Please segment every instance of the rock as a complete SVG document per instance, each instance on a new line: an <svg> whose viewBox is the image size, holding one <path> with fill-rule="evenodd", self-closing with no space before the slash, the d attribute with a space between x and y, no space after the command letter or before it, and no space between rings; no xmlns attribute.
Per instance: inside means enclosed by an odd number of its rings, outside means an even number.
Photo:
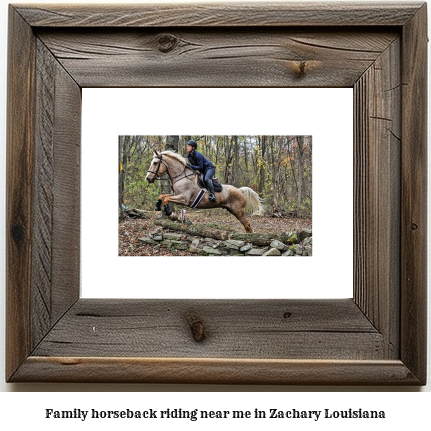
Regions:
<svg viewBox="0 0 431 431"><path fill-rule="evenodd" d="M310 229L303 229L303 230L299 232L298 237L300 241L303 241L304 239L309 237L312 236L312 230Z"/></svg>
<svg viewBox="0 0 431 431"><path fill-rule="evenodd" d="M280 256L281 254L280 250L276 248L270 248L268 251L263 254L263 256Z"/></svg>
<svg viewBox="0 0 431 431"><path fill-rule="evenodd" d="M164 239L174 240L178 241L185 235L173 233L164 233L163 236Z"/></svg>
<svg viewBox="0 0 431 431"><path fill-rule="evenodd" d="M240 248L240 252L245 252L252 249L253 248L253 244L248 244L244 245L244 246Z"/></svg>
<svg viewBox="0 0 431 431"><path fill-rule="evenodd" d="M306 238L303 241L303 245L306 246L311 246L312 244L312 238L311 236Z"/></svg>
<svg viewBox="0 0 431 431"><path fill-rule="evenodd" d="M266 250L257 248L253 248L251 249L245 253L245 255L250 256L262 256Z"/></svg>
<svg viewBox="0 0 431 431"><path fill-rule="evenodd" d="M230 240L226 240L225 243L226 247L233 249L238 250L245 245L245 241L240 240L236 240L228 239Z"/></svg>
<svg viewBox="0 0 431 431"><path fill-rule="evenodd" d="M190 252L196 254L207 254L205 253L204 253L202 248L198 247L196 247L193 245L191 245L188 250Z"/></svg>
<svg viewBox="0 0 431 431"><path fill-rule="evenodd" d="M289 248L297 255L298 255L302 256L304 249L305 248L301 245L297 244Z"/></svg>
<svg viewBox="0 0 431 431"><path fill-rule="evenodd" d="M280 241L276 240L275 240L271 242L270 246L271 248L275 248L281 251L287 250L288 248L289 247Z"/></svg>
<svg viewBox="0 0 431 431"><path fill-rule="evenodd" d="M198 239L193 239L192 241L192 245L196 247L200 244L200 240Z"/></svg>
<svg viewBox="0 0 431 431"><path fill-rule="evenodd" d="M222 255L223 253L218 249L217 249L207 245L203 247L203 251L207 253L207 254L214 255Z"/></svg>
<svg viewBox="0 0 431 431"><path fill-rule="evenodd" d="M146 238L139 238L138 241L142 243L151 244L158 244L160 243L156 241L149 237L144 237Z"/></svg>
<svg viewBox="0 0 431 431"><path fill-rule="evenodd" d="M286 252L281 255L283 256L293 256L294 254L295 253L291 250L290 250L286 251Z"/></svg>
<svg viewBox="0 0 431 431"><path fill-rule="evenodd" d="M307 245L308 246L303 247L305 248L304 253L305 256L305 252L307 256L312 256L312 247Z"/></svg>
<svg viewBox="0 0 431 431"><path fill-rule="evenodd" d="M188 248L188 243L184 241L179 241L171 240L172 248L179 250L187 250Z"/></svg>
<svg viewBox="0 0 431 431"><path fill-rule="evenodd" d="M159 234L150 234L150 236L149 237L155 241L161 241L163 240L163 236Z"/></svg>

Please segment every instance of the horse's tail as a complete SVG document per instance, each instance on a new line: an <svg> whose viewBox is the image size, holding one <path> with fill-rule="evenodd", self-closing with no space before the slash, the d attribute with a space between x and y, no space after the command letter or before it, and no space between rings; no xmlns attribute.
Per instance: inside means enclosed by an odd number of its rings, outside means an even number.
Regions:
<svg viewBox="0 0 431 431"><path fill-rule="evenodd" d="M264 209L262 205L261 204L263 201L255 191L248 187L241 187L239 190L243 193L246 199L246 209L248 209L252 210L252 215L264 215Z"/></svg>

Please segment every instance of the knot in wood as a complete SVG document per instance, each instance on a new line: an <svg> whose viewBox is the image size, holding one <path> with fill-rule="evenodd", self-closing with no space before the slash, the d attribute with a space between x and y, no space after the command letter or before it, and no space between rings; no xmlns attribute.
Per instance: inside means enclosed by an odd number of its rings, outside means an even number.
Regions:
<svg viewBox="0 0 431 431"><path fill-rule="evenodd" d="M160 52L166 53L173 50L177 45L178 43L178 39L176 36L169 34L162 34L164 35L160 35L157 39L158 48Z"/></svg>
<svg viewBox="0 0 431 431"><path fill-rule="evenodd" d="M307 69L307 63L306 61L303 61L294 63L292 68L297 78L304 78L307 72L306 67Z"/></svg>
<svg viewBox="0 0 431 431"><path fill-rule="evenodd" d="M17 223L11 226L11 233L12 237L16 244L21 244L24 240L26 235L25 234L25 230L24 226L20 223Z"/></svg>
<svg viewBox="0 0 431 431"><path fill-rule="evenodd" d="M297 79L301 79L306 78L306 77L313 69L318 68L322 66L322 62L317 60L303 60L301 61L288 61L288 66L294 74Z"/></svg>
<svg viewBox="0 0 431 431"><path fill-rule="evenodd" d="M205 340L206 336L206 329L202 320L198 318L195 316L188 316L187 319L192 335L193 339L197 342L201 342Z"/></svg>

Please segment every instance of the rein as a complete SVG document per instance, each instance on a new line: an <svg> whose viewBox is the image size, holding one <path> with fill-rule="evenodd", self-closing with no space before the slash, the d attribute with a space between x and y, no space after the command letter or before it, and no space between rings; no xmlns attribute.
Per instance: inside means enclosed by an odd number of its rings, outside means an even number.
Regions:
<svg viewBox="0 0 431 431"><path fill-rule="evenodd" d="M159 159L159 163L158 164L155 172L150 170L147 171L147 173L151 173L155 175L155 180L161 180L161 176L158 173L160 169L161 164L163 163L166 168L166 171L169 177L171 183L171 187L173 191L174 190L173 186L178 182L189 177L194 175L194 171L190 168L187 166L185 166L183 171L179 174L175 176L171 176L168 165L163 159L162 155L158 156L153 156L158 159ZM185 174L186 169L190 169L192 172L189 174L181 178L179 178L181 175ZM176 181L172 181L177 178L178 178L178 179Z"/></svg>
<svg viewBox="0 0 431 431"><path fill-rule="evenodd" d="M163 156L153 156L158 159L159 159L159 164L158 164L155 172L150 170L147 171L147 173L151 173L155 175L155 179L158 180L162 179L161 178L158 174L162 161L163 161L164 166L165 164L168 174L169 174L168 170L168 166L166 164L163 160L162 157Z"/></svg>

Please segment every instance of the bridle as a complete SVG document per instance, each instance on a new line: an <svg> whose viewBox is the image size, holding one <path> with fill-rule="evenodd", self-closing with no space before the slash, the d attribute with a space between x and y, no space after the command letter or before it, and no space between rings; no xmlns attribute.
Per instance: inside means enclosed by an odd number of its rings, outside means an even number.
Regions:
<svg viewBox="0 0 431 431"><path fill-rule="evenodd" d="M195 175L193 170L189 167L186 165L181 173L175 176L171 176L168 165L163 159L162 155L160 153L160 156L154 154L154 158L158 158L159 162L155 171L148 170L147 173L151 173L154 174L153 181L156 180L161 180L161 176L158 173L160 169L161 164L164 163L163 164L166 168L166 173L168 174L170 181L171 189L174 190L173 187L176 183L191 176ZM189 175L185 175L181 178L177 178L179 177L185 173L186 169L190 169L192 171Z"/></svg>
<svg viewBox="0 0 431 431"><path fill-rule="evenodd" d="M169 175L168 167L166 163L163 161L162 156L163 155L158 156L156 155L153 157L159 159L159 163L158 164L155 172L150 170L147 171L147 173L151 173L155 175L154 180L160 180L161 178L159 174L158 175L162 161L165 166Z"/></svg>

